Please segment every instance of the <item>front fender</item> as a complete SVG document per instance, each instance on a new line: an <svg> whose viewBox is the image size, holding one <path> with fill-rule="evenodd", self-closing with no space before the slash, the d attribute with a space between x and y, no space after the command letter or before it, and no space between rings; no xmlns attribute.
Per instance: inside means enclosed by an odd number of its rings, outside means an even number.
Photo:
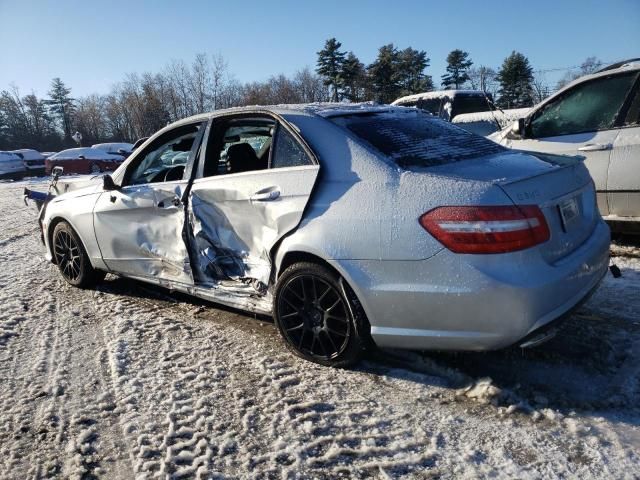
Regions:
<svg viewBox="0 0 640 480"><path fill-rule="evenodd" d="M93 267L102 270L109 270L103 260L95 234L93 223L93 208L103 191L91 191L82 193L72 192L53 198L47 205L42 220L42 226L46 251L46 257L49 261L53 261L52 249L50 240L56 224L62 221L69 223L74 230L78 234Z"/></svg>

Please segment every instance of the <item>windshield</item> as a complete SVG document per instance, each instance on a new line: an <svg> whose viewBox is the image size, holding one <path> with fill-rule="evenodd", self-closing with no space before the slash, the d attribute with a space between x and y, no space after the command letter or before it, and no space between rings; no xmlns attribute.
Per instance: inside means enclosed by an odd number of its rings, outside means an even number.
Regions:
<svg viewBox="0 0 640 480"><path fill-rule="evenodd" d="M400 167L430 167L502 152L506 149L491 141L462 129L419 110L408 109L377 113L355 114L330 118L335 123L346 128L379 151L389 157Z"/></svg>

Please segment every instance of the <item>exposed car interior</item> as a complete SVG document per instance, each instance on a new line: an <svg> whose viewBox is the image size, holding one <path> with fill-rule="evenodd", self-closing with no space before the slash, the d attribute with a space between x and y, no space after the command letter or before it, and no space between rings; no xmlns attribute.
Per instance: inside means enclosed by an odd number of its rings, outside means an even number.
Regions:
<svg viewBox="0 0 640 480"><path fill-rule="evenodd" d="M202 171L201 177L208 177L217 175L230 174L278 168L308 165L313 163L311 159L300 144L286 128L278 124L274 119L266 117L247 117L226 120L214 125L208 141L207 152Z"/></svg>
<svg viewBox="0 0 640 480"><path fill-rule="evenodd" d="M197 124L182 127L167 133L159 138L146 148L129 170L125 177L125 185L136 185L181 180L184 175L185 168L194 147L194 142L204 124Z"/></svg>
<svg viewBox="0 0 640 480"><path fill-rule="evenodd" d="M214 126L210 137L202 177L259 170L263 170L269 168L272 141L276 126L276 122L269 118L246 118L226 121Z"/></svg>

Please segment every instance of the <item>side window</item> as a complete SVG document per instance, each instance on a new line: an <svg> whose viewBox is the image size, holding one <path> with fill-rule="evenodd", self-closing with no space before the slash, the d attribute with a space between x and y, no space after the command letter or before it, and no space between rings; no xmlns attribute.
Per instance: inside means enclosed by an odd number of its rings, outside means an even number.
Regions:
<svg viewBox="0 0 640 480"><path fill-rule="evenodd" d="M433 99L422 99L418 101L417 107L430 113L436 116L438 116L440 112L440 108L441 100L440 98L435 98Z"/></svg>
<svg viewBox="0 0 640 480"><path fill-rule="evenodd" d="M194 144L200 130L205 124L197 124L178 127L160 136L141 153L130 167L125 178L124 185L136 185L179 180L183 178L185 168L192 150L198 146Z"/></svg>
<svg viewBox="0 0 640 480"><path fill-rule="evenodd" d="M640 125L640 87L635 90L634 97L629 106L623 125L626 126L631 126Z"/></svg>
<svg viewBox="0 0 640 480"><path fill-rule="evenodd" d="M614 128L614 123L625 99L637 76L636 72L629 73L602 78L580 84L574 87L559 98L547 104L533 116L529 129L530 136L534 138L540 138L603 130Z"/></svg>
<svg viewBox="0 0 640 480"><path fill-rule="evenodd" d="M271 168L281 168L308 165L313 163L302 147L292 135L283 127L279 125L275 139L275 148L271 162Z"/></svg>
<svg viewBox="0 0 640 480"><path fill-rule="evenodd" d="M210 136L202 177L212 176L268 169L273 132L275 124L274 120L265 118L255 119L235 119L218 125L217 133Z"/></svg>

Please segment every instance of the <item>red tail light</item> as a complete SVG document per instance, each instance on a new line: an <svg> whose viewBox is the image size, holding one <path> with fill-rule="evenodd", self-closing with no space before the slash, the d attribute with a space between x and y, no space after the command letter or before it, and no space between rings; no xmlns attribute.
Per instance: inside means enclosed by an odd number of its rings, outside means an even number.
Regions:
<svg viewBox="0 0 640 480"><path fill-rule="evenodd" d="M483 254L512 252L528 248L547 241L550 237L549 229L543 213L538 206L531 205L523 206L451 206L439 207L424 214L420 217L419 222L424 228L447 248L456 253L470 253Z"/></svg>

